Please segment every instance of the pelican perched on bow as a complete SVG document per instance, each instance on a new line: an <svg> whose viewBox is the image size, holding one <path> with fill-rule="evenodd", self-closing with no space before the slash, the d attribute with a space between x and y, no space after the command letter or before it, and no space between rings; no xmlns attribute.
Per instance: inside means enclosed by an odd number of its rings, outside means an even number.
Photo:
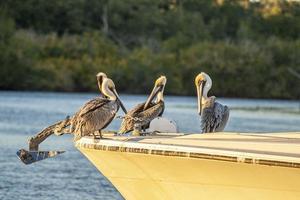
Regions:
<svg viewBox="0 0 300 200"><path fill-rule="evenodd" d="M115 88L115 85L112 80L108 78L104 78L101 84L101 91L106 98L100 98L102 97L95 98L86 103L73 117L71 123L71 132L74 133L74 140L77 140L84 136L94 134L95 131L99 131L101 138L101 130L108 126L115 116L118 111L120 106L125 113L127 113L126 109L121 101L117 92ZM100 85L99 80L97 85Z"/></svg>
<svg viewBox="0 0 300 200"><path fill-rule="evenodd" d="M139 104L127 113L124 118L121 125L119 132L119 134L123 134L131 131L135 129L138 124L138 127L144 129L144 130L149 127L150 122L155 118L162 115L164 110L164 100L163 96L164 90L167 80L168 79L164 76L160 76L155 82L154 88L153 89L150 95L146 101L146 102Z"/></svg>
<svg viewBox="0 0 300 200"><path fill-rule="evenodd" d="M216 102L216 98L217 97L213 96L208 97L207 94L210 89L211 89L212 85L212 81L210 77L206 73L202 72L196 76L195 80L195 84L197 89L198 103L198 112L201 117L201 129L202 133L206 133L223 131L227 123L229 116L229 108L225 105L219 104L221 103Z"/></svg>
<svg viewBox="0 0 300 200"><path fill-rule="evenodd" d="M86 135L94 135L95 138L95 133L97 130L102 138L101 130L107 127L114 118L120 106L124 112L127 113L126 109L121 101L117 92L115 88L115 85L112 80L108 78L104 73L98 73L96 77L97 77L98 86L101 93L103 97L97 97L87 102L84 106L80 108L78 112L71 118L67 117L64 123L56 127L54 131L56 135L61 135L65 132L73 133L75 141ZM69 130L65 130L69 126Z"/></svg>

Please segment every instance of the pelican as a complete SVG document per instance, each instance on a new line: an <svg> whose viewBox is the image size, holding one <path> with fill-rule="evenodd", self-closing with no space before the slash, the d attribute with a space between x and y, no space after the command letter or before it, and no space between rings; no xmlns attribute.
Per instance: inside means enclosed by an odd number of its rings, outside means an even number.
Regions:
<svg viewBox="0 0 300 200"><path fill-rule="evenodd" d="M227 123L229 116L229 108L225 105L219 104L221 103L216 102L216 98L217 97L213 96L208 97L207 94L210 89L211 89L212 85L212 81L210 77L206 73L202 72L196 76L195 80L195 84L197 89L198 103L198 112L201 117L201 129L202 133L206 133L223 131Z"/></svg>
<svg viewBox="0 0 300 200"><path fill-rule="evenodd" d="M162 115L164 111L164 100L163 96L164 90L167 80L168 79L164 76L160 76L155 82L154 88L146 101L147 102L141 103L139 104L127 113L124 118L118 133L123 134L129 132L133 130L138 126L138 128L142 128L144 130L149 127L150 122L155 118Z"/></svg>
<svg viewBox="0 0 300 200"><path fill-rule="evenodd" d="M101 130L108 126L115 116L118 111L120 106L125 113L127 112L115 88L115 85L111 79L107 78L103 78L103 81L101 85L101 90L103 94L106 98L95 98L86 103L75 115L72 120L71 125L71 132L74 133L74 139L75 141L79 139L84 136L94 134L95 131L99 131L101 138ZM100 85L99 80L98 81L98 85Z"/></svg>
<svg viewBox="0 0 300 200"><path fill-rule="evenodd" d="M71 126L67 132L74 134L74 141L78 140L82 137L88 135L92 135L96 138L95 132L98 131L101 139L102 137L101 130L107 127L114 118L120 106L126 115L127 112L115 88L115 85L111 79L107 78L105 74L97 74L98 87L100 91L104 97L97 97L89 101L80 108L70 120L67 116L66 122L59 126L55 127L55 134L62 135L64 130L67 126Z"/></svg>

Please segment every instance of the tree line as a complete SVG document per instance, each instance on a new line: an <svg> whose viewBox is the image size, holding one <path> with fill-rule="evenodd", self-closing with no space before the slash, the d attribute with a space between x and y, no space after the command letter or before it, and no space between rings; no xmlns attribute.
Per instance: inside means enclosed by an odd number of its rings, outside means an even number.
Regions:
<svg viewBox="0 0 300 200"><path fill-rule="evenodd" d="M213 93L218 96L261 98L284 98L295 99L300 97L299 79L291 74L289 69L300 73L300 4L296 2L291 3L280 1L280 13L269 15L262 12L264 4L260 2L247 3L247 7L242 4L243 0L225 0L221 5L214 0L142 0L138 1L132 0L123 1L113 0L54 0L50 1L34 0L25 0L21 1L8 0L0 2L0 89L5 90L80 91L97 91L95 74L100 71L106 72L116 83L118 91L128 93L144 93L149 91L156 77L162 74L166 75L168 79L166 93L177 95L191 95L195 93L194 78L199 72L204 71L211 75L213 82Z"/></svg>

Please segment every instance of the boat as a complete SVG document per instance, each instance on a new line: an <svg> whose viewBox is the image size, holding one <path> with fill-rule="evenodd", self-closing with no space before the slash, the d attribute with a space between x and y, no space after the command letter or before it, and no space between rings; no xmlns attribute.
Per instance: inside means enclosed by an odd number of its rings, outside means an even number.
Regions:
<svg viewBox="0 0 300 200"><path fill-rule="evenodd" d="M125 199L206 199L239 200L244 199L283 200L300 200L300 131L291 133L224 133L202 134L159 133L145 136L113 136L113 134L104 134L104 139L95 139L91 137L83 137L74 144L87 158L115 187Z"/></svg>

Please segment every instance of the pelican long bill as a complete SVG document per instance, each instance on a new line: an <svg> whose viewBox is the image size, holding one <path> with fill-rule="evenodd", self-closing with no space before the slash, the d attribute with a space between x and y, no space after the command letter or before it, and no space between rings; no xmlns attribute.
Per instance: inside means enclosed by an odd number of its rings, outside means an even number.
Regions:
<svg viewBox="0 0 300 200"><path fill-rule="evenodd" d="M148 106L152 101L158 93L159 92L163 89L163 86L161 85L157 86L156 84L152 91L146 102L144 106L144 110L148 108Z"/></svg>
<svg viewBox="0 0 300 200"><path fill-rule="evenodd" d="M120 99L120 98L116 90L114 89L112 90L120 104L121 107L124 113L127 114L127 111L124 105Z"/></svg>
<svg viewBox="0 0 300 200"><path fill-rule="evenodd" d="M203 88L205 84L204 85L204 81L201 81L200 84L197 84L197 90L198 106L198 112L201 116L202 112L202 100L203 92Z"/></svg>

